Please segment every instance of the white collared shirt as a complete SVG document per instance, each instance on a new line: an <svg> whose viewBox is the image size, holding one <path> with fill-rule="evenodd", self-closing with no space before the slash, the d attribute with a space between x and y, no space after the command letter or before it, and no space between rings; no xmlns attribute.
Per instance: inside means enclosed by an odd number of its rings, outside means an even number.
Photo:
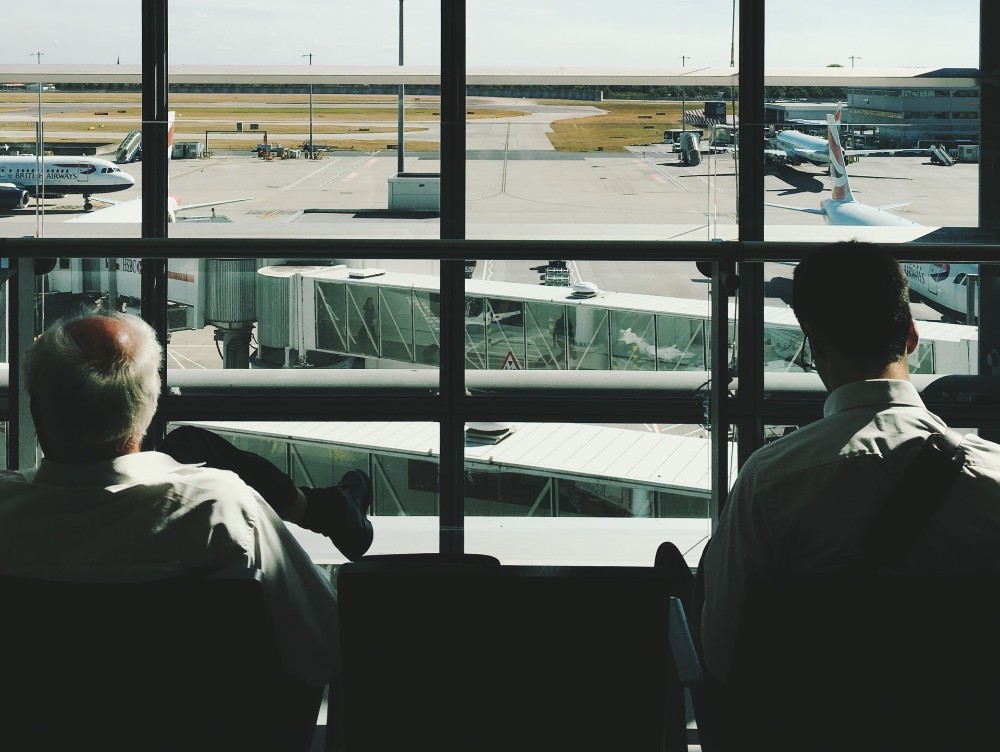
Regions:
<svg viewBox="0 0 1000 752"><path fill-rule="evenodd" d="M740 469L703 562L705 602L702 614L702 639L706 662L714 677L726 681L747 577L765 572L814 573L836 570L861 558L861 536L875 512L890 493L930 433L948 430L943 421L927 410L911 382L899 380L870 380L844 385L830 394L824 404L824 417L756 451ZM1000 571L1000 446L970 434L963 441L964 466L948 495L913 546L904 566L907 571Z"/></svg>
<svg viewBox="0 0 1000 752"><path fill-rule="evenodd" d="M141 581L172 576L186 572L246 565L261 570L282 659L289 672L314 687L326 683L340 671L339 634L336 595L325 573L314 565L287 527L260 496L232 472L194 465L183 465L159 452L142 452L95 463L63 464L42 460L37 470L22 472L0 472L0 571L7 574L79 581Z"/></svg>

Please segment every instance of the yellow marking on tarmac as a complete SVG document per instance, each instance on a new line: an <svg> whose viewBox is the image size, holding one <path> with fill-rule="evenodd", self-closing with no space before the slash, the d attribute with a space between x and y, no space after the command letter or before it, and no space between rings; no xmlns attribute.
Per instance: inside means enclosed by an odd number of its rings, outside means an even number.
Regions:
<svg viewBox="0 0 1000 752"><path fill-rule="evenodd" d="M287 214L289 212L282 210L258 210L250 213L255 215L259 218L264 220Z"/></svg>

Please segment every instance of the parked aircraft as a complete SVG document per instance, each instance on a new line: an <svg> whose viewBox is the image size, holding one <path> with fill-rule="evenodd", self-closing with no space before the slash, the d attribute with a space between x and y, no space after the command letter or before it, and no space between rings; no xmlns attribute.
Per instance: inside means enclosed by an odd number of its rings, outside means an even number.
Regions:
<svg viewBox="0 0 1000 752"><path fill-rule="evenodd" d="M832 158L830 164L831 196L821 201L820 208L815 209L770 203L765 205L823 216L829 225L867 227L920 226L907 219L891 213L888 209L904 206L909 202L876 207L858 202L851 191L844 150L841 145L839 132L840 110L833 116L827 116L828 152ZM925 303L949 320L965 323L975 321L978 315L976 290L969 290L978 278L978 266L974 264L941 264L905 263L903 267L909 281L912 300ZM858 232L858 239L864 239L864 232Z"/></svg>
<svg viewBox="0 0 1000 752"><path fill-rule="evenodd" d="M107 199L102 200L110 206L66 221L74 223L140 223L142 219L142 197L120 202ZM214 206L250 200L253 197L228 199L206 202L182 204L176 196L168 196L167 203L167 210L168 222L178 222L177 212L194 209L213 207L214 218ZM170 111L168 115L167 150L168 159L171 158L174 134L175 111Z"/></svg>
<svg viewBox="0 0 1000 752"><path fill-rule="evenodd" d="M831 160L827 140L819 136L815 136L792 129L786 129L777 133L774 140L778 147L765 149L765 154L788 162L793 165L798 165L806 162L822 166L828 166ZM927 149L843 149L844 153L848 158L867 155L883 155L897 153L922 153ZM840 110L837 110L837 119L839 122Z"/></svg>
<svg viewBox="0 0 1000 752"><path fill-rule="evenodd" d="M91 196L125 190L135 185L133 177L108 160L94 157L72 156L44 156L42 160L42 192L45 197L58 197L69 194L82 194L86 211L92 210ZM38 190L38 158L34 156L0 156L0 209L25 208L30 197L35 197Z"/></svg>

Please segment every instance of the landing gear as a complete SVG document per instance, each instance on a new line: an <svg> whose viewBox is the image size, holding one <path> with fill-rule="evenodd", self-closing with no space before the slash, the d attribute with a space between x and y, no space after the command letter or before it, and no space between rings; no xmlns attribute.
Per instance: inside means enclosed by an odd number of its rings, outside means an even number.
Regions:
<svg viewBox="0 0 1000 752"><path fill-rule="evenodd" d="M93 205L89 195L83 195L84 203L83 208L85 212L89 212L93 210Z"/></svg>

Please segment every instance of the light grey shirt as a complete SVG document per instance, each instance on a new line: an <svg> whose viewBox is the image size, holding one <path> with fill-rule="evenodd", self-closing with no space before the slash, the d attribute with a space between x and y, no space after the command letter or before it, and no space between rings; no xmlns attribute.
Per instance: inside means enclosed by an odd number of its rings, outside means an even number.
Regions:
<svg viewBox="0 0 1000 752"><path fill-rule="evenodd" d="M910 381L874 380L846 384L828 395L822 418L756 451L740 470L703 561L705 600L702 616L702 639L707 667L718 680L726 681L748 575L770 572L816 573L835 570L861 558L861 535L930 433L948 430L942 420L927 410ZM962 441L963 470L910 551L901 569L908 571L1000 571L1000 446L971 434Z"/></svg>
<svg viewBox="0 0 1000 752"><path fill-rule="evenodd" d="M194 570L245 566L260 569L283 663L292 675L315 687L326 683L340 671L339 632L336 595L325 573L314 564L278 516L257 493L232 472L193 465L183 465L159 452L142 452L95 463L63 464L42 460L36 471L0 472L0 570L6 574L78 581L140 581L162 578Z"/></svg>

